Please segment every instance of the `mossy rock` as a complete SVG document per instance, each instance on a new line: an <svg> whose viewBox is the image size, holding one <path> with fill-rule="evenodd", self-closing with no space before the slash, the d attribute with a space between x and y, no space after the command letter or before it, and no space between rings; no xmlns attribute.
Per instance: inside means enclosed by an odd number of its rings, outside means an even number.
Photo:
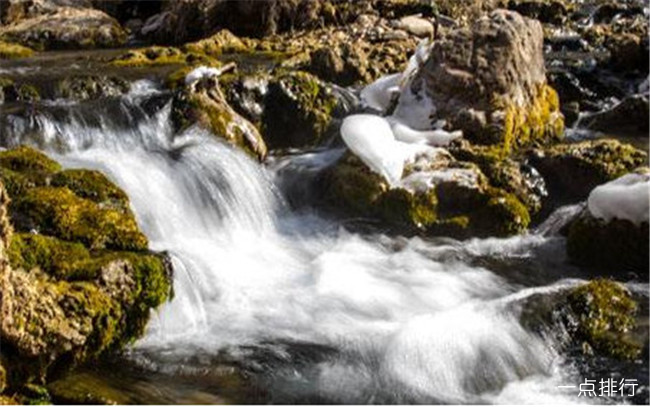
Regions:
<svg viewBox="0 0 650 407"><path fill-rule="evenodd" d="M234 53L245 52L249 50L247 46L243 41L226 29L222 29L214 35L196 42L188 43L182 46L181 49L186 52L196 54L201 54L214 56L218 56L225 53Z"/></svg>
<svg viewBox="0 0 650 407"><path fill-rule="evenodd" d="M265 100L265 110L262 117L262 131L270 148L282 148L315 146L323 142L332 122L332 113L337 104L337 99L328 87L316 77L310 74L300 71L281 73L270 80Z"/></svg>
<svg viewBox="0 0 650 407"><path fill-rule="evenodd" d="M560 144L546 148L532 151L528 156L531 165L538 170L545 180L551 197L563 203L584 200L595 187L630 172L647 163L648 157L647 153L636 148L629 144L625 144L613 139L602 139L600 140L566 144Z"/></svg>
<svg viewBox="0 0 650 407"><path fill-rule="evenodd" d="M121 392L107 385L100 379L94 375L86 373L77 373L51 383L47 386L53 400L56 404L70 404L77 405L82 404L102 405L129 404L130 398Z"/></svg>
<svg viewBox="0 0 650 407"><path fill-rule="evenodd" d="M104 208L108 207L127 213L129 209L129 201L127 195L104 175L100 172L95 170L77 169L71 169L56 173L52 176L51 185L58 187L66 187L80 197L102 205Z"/></svg>
<svg viewBox="0 0 650 407"><path fill-rule="evenodd" d="M454 162L448 169L468 171L475 178L468 183L459 180L439 182L429 189L412 191L402 188L391 188L383 178L369 169L353 154L347 153L335 166L327 170L319 180L324 200L330 206L351 215L377 219L387 223L393 230L430 235L442 235L464 238L475 236L507 236L523 232L530 222L530 215L525 206L513 195L502 189L490 186L487 180L478 167L469 163Z"/></svg>
<svg viewBox="0 0 650 407"><path fill-rule="evenodd" d="M615 281L604 279L596 279L574 289L568 294L567 301L568 308L575 319L568 327L577 340L587 344L598 354L624 359L634 359L640 354L641 345L632 340L627 333L635 327L636 320L635 318L638 306L626 288Z"/></svg>
<svg viewBox="0 0 650 407"><path fill-rule="evenodd" d="M546 193L542 179L531 168L527 169L518 161L504 152L500 147L474 145L462 139L453 143L448 149L456 159L476 164L486 176L492 186L502 189L514 195L524 204L531 215L539 212L542 205L542 199Z"/></svg>
<svg viewBox="0 0 650 407"><path fill-rule="evenodd" d="M468 131L464 137L477 144L497 145L507 153L526 147L552 144L561 141L564 136L564 118L560 111L559 98L556 91L548 85L544 84L538 87L536 96L528 106L518 106L512 103L503 105L499 100L494 102L492 119L483 130L476 132Z"/></svg>
<svg viewBox="0 0 650 407"><path fill-rule="evenodd" d="M91 249L138 250L146 250L148 243L146 237L140 232L132 214L112 209L103 209L89 200L77 196L70 189L63 187L36 187L26 192L23 196L15 197L10 207L14 221L21 230L37 230L41 233L52 235L65 240L81 242Z"/></svg>
<svg viewBox="0 0 650 407"><path fill-rule="evenodd" d="M26 58L30 57L34 54L34 50L19 44L11 43L0 40L0 59L7 59Z"/></svg>
<svg viewBox="0 0 650 407"><path fill-rule="evenodd" d="M12 202L7 209L4 189L0 188L4 205L0 211L3 216L10 215L17 232L10 236L11 226L3 224L3 247L0 253L7 261L0 262L0 289L3 293L3 300L0 304L0 338L3 344L2 366L6 368L8 390L22 394L25 383L42 384L75 366L121 348L142 335L152 309L171 297L171 268L166 256L147 251L147 238L138 229L125 194L100 173L89 170L62 170L58 164L30 147L20 147L0 153L0 180L15 182L9 192Z"/></svg>
<svg viewBox="0 0 650 407"><path fill-rule="evenodd" d="M627 220L615 219L608 222L591 216L586 209L579 217L569 225L567 240L567 253L571 261L578 265L611 273L615 277L626 277L626 273L631 271L637 273L644 281L648 281L648 271L650 267L650 235L648 221L637 225Z"/></svg>
<svg viewBox="0 0 650 407"><path fill-rule="evenodd" d="M172 115L172 121L176 130L181 131L195 124L204 128L233 145L238 147L257 159L262 160L267 156L267 146L258 129L245 118L237 113L229 104L219 85L219 80L215 77L207 77L184 86L184 88L176 92L173 102Z"/></svg>
<svg viewBox="0 0 650 407"><path fill-rule="evenodd" d="M189 54L174 47L151 46L146 48L131 50L119 56L110 62L112 65L120 67L147 67L165 65L180 65L188 63L208 62L209 58L204 55L194 54Z"/></svg>

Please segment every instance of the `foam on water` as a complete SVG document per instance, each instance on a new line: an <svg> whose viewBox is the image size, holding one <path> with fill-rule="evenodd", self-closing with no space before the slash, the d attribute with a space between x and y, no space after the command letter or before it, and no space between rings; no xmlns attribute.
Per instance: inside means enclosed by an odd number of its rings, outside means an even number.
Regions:
<svg viewBox="0 0 650 407"><path fill-rule="evenodd" d="M174 299L154 315L145 337L136 344L138 351L172 359L267 343L307 343L334 349L334 355L314 363L308 375L298 367L291 370L292 394L316 395L327 400L352 403L389 401L516 402L544 397L565 402L555 386L566 380L552 341L529 332L520 325L517 314L497 301L519 290L489 270L455 261L437 261L436 246L419 239L368 237L349 232L315 216L294 215L287 209L267 170L243 154L197 128L175 136L170 130L168 107L148 119L122 130L106 121L92 127L73 115L66 121L54 121L42 115L39 119L46 130L42 146L67 167L87 167L101 169L127 192L140 225L149 238L152 250L168 250L174 265ZM482 250L504 243L470 242ZM283 386L275 382L274 391L281 391ZM513 239L511 251L516 251L517 241Z"/></svg>

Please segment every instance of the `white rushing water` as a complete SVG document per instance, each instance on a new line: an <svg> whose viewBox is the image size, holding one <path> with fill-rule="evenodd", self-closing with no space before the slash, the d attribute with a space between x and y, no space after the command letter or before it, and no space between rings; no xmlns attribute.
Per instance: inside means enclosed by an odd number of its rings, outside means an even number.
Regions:
<svg viewBox="0 0 650 407"><path fill-rule="evenodd" d="M127 192L139 222L153 250L168 251L173 259L175 298L156 313L145 337L135 345L138 350L180 357L195 354L216 354L221 350L272 342L314 344L336 350L334 354L314 362L307 375L296 366L292 383L302 382L300 391L332 401L358 403L382 401L537 403L576 402L575 395L565 395L556 387L570 380L551 340L526 331L519 322L516 308L507 305L536 292L551 292L566 286L567 282L523 291L490 271L455 260L441 260L436 250L448 250L416 238L365 237L345 230L313 215L290 213L267 169L197 128L175 136L169 128L169 106L151 118L127 129L113 128L109 122L90 127L79 117L57 122L41 117L45 135L41 146L68 167L99 168ZM534 235L501 242L476 240L469 243L476 251L524 252L546 238Z"/></svg>

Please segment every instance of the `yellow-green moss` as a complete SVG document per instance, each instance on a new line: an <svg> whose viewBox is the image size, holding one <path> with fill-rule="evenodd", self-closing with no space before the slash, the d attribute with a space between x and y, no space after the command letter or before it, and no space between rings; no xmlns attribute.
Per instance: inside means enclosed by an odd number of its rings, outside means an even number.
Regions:
<svg viewBox="0 0 650 407"><path fill-rule="evenodd" d="M329 88L322 83L317 77L305 72L296 71L278 74L269 84L265 102L266 107L262 120L262 128L268 143L273 148L298 147L310 145L316 145L321 142L332 121L332 112L337 104L337 100Z"/></svg>
<svg viewBox="0 0 650 407"><path fill-rule="evenodd" d="M164 65L179 65L189 63L195 63L208 60L207 56L186 53L175 47L171 47L151 46L152 47L131 50L113 60L112 64L119 67L146 67Z"/></svg>
<svg viewBox="0 0 650 407"><path fill-rule="evenodd" d="M31 56L35 53L33 49L18 44L6 42L0 40L0 59L26 58Z"/></svg>
<svg viewBox="0 0 650 407"><path fill-rule="evenodd" d="M494 108L504 111L504 118L492 124L488 131L488 137L481 143L496 144L507 154L523 147L538 145L546 145L561 140L564 136L564 118L560 112L560 102L556 91L548 85L538 86L537 95L529 106L519 106L512 104L504 106L498 101L494 101Z"/></svg>
<svg viewBox="0 0 650 407"><path fill-rule="evenodd" d="M82 169L72 169L59 172L52 176L51 185L58 187L66 187L78 196L92 201L101 204L105 207L110 207L124 212L128 211L129 205L128 198L126 194L99 171Z"/></svg>
<svg viewBox="0 0 650 407"><path fill-rule="evenodd" d="M23 228L36 228L42 233L55 236L65 240L83 242L89 249L146 250L148 242L145 236L140 232L132 215L111 209L102 209L91 201L79 197L67 188L53 187L36 187L26 192L23 196L15 197L10 208L15 212L20 213Z"/></svg>
<svg viewBox="0 0 650 407"><path fill-rule="evenodd" d="M225 28L214 35L210 37L194 42L185 44L180 48L185 52L197 54L202 54L214 56L218 56L224 53L230 53L245 52L249 50L245 43Z"/></svg>
<svg viewBox="0 0 650 407"><path fill-rule="evenodd" d="M61 170L61 166L55 161L51 159L44 154L30 147L23 146L0 152L0 166L13 171L20 172L34 171L44 174L51 174Z"/></svg>
<svg viewBox="0 0 650 407"><path fill-rule="evenodd" d="M569 294L568 303L572 311L578 320L577 331L580 340L587 342L594 350L600 353L624 359L634 359L640 352L640 344L636 343L627 337L626 333L633 329L636 322L635 317L638 307L628 291L621 285L611 280L603 279L596 279L575 289Z"/></svg>
<svg viewBox="0 0 650 407"><path fill-rule="evenodd" d="M16 269L30 270L37 267L58 279L72 280L77 279L89 279L84 270L79 268L79 264L89 259L90 255L87 249L80 243L67 242L53 237L24 233L15 233L7 252L11 266Z"/></svg>

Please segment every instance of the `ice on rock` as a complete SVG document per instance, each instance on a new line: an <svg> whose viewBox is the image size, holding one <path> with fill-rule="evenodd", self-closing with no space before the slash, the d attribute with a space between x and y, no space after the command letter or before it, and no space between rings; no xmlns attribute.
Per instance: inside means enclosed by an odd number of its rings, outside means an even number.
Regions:
<svg viewBox="0 0 650 407"><path fill-rule="evenodd" d="M382 77L362 89L361 94L361 99L364 105L384 113L389 107L392 97L400 91L399 84L402 77L402 73L398 73Z"/></svg>
<svg viewBox="0 0 650 407"><path fill-rule="evenodd" d="M216 68L203 66L199 66L186 75L185 80L185 85L188 85L204 78L219 76L222 73L220 69Z"/></svg>
<svg viewBox="0 0 650 407"><path fill-rule="evenodd" d="M379 116L368 114L359 114L346 117L341 125L341 135L348 148L366 164L371 170L384 177L392 187L398 186L402 177L403 169L406 162L420 152L424 152L431 147L404 143L396 140L388 120Z"/></svg>
<svg viewBox="0 0 650 407"><path fill-rule="evenodd" d="M444 146L449 144L453 140L462 136L462 131L457 131L449 132L440 129L432 130L416 130L404 124L393 117L387 117L395 137L399 141L415 144L426 144L434 146Z"/></svg>
<svg viewBox="0 0 650 407"><path fill-rule="evenodd" d="M588 198L588 207L589 211L594 217L609 221L615 218L623 220L628 220L636 224L648 221L650 208L650 174L644 174L632 173L623 176L615 180L597 187L591 192Z"/></svg>

